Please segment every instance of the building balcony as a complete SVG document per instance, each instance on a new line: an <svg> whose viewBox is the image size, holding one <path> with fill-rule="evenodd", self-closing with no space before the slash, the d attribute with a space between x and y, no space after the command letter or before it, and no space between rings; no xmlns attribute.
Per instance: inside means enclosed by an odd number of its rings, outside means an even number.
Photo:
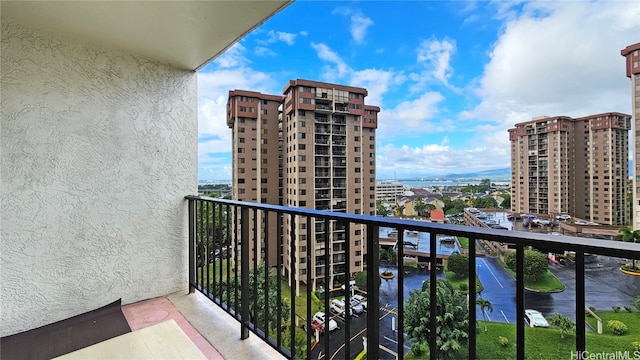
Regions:
<svg viewBox="0 0 640 360"><path fill-rule="evenodd" d="M361 344L337 348L336 343L362 343L360 338L353 340L348 331L355 331L355 320L347 318L341 320L341 325L346 331L324 333L316 346L314 333L303 333L306 342L293 344L288 342L303 325L311 326L311 287L285 287L279 282L274 282L274 287L264 289L295 300L300 291L306 292L306 313L294 313L278 309L278 303L262 304L250 295L251 301L244 301L242 294L251 294L250 279L257 277L281 276L294 280L288 266L297 262L295 249L284 250L278 239L268 239L263 260L266 266L257 266L252 254L251 245L254 240L249 214L261 214L283 226L285 231L294 231L298 219L304 219L328 226L334 219L346 227L344 242L331 245L329 236L323 235L299 244L311 248L314 241L341 253L332 255L332 262L324 262L325 256L318 257L309 267L315 269L313 275L310 271L298 278L311 284L315 278L330 284L330 277L352 273L350 256L354 242L348 230L354 226L365 226L362 239L366 244L366 272L370 283L376 284L380 270L378 228L398 228L399 240L403 240L405 232L429 233L430 248L437 248L438 236L459 236L468 238L471 244L476 241L506 244L515 251L517 261L514 293L516 313L524 313L525 306L524 271L524 250L530 247L556 253L575 252L575 296L571 301L575 312L573 316L578 324L585 323L585 253L616 257L640 259L640 249L635 244L602 240L559 236L513 231L508 232L486 228L429 223L407 220L365 216L189 196L190 222L190 286L193 291L201 293L236 322L238 336L244 339L254 337L260 339L287 358L314 356L318 351L341 358L353 359L365 348ZM384 358L390 356L389 351L402 360L412 344L406 337L398 336L400 343L389 348L381 329L382 315L386 311L380 300L379 286L367 286L366 292L368 308L365 330L367 358ZM199 229L217 226L220 222L211 217L203 223L200 213L212 207L216 209L209 214L232 214L239 217L239 221L231 221L239 226L223 241L234 249L235 268L218 264L205 266L200 254L206 254L215 243L213 236L217 231L203 231ZM468 353L470 358L475 358L477 348L476 321L482 318L475 307L475 295L468 298L469 306ZM524 317L516 317L514 327L517 359L527 355ZM576 351L587 350L585 326L577 326L574 346ZM468 254L470 287L475 288L476 256L474 252ZM427 275L436 278L438 258L434 256L426 260L430 268ZM438 304L432 303L429 326L434 330L438 325L436 315ZM404 317L398 316L396 324L400 334L406 333ZM404 314L404 298L399 294L397 314ZM331 314L328 301L320 303L320 308L327 314ZM280 251L293 254L293 258L282 260ZM398 270L398 284L403 284L405 274ZM436 336L429 338L430 346L435 350ZM405 247L397 249L399 258L404 258ZM272 296L259 296L264 301L274 301ZM293 219L286 227L282 217ZM256 309L272 309L267 315ZM270 260L269 254L275 251L279 255ZM431 359L439 358L436 351L431 353ZM428 291L436 292L434 282ZM233 286L230 277L237 281L237 286ZM309 355L305 349L315 349Z"/></svg>

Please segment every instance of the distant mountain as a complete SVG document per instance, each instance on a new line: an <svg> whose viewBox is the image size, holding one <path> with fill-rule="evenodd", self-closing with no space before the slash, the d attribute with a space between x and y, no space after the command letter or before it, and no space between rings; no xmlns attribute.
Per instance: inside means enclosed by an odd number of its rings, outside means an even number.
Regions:
<svg viewBox="0 0 640 360"><path fill-rule="evenodd" d="M421 181L444 180L473 180L490 179L493 181L497 181L501 180L505 181L509 181L511 177L511 168L503 168L499 169L495 169L476 172L464 173L449 174L436 176L430 176L420 177L408 179L397 179L403 181Z"/></svg>
<svg viewBox="0 0 640 360"><path fill-rule="evenodd" d="M511 168L502 168L500 169L495 169L469 173L448 174L448 175L441 176L438 178L447 179L456 179L460 178L471 179L486 179L488 178L494 180L501 179L505 179L507 180L511 178Z"/></svg>

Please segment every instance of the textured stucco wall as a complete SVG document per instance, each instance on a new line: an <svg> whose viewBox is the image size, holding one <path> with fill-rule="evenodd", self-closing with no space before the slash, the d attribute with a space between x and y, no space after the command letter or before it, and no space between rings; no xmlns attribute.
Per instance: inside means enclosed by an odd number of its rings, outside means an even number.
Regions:
<svg viewBox="0 0 640 360"><path fill-rule="evenodd" d="M197 192L197 148L196 73L172 68L99 45L3 21L1 57L1 269L1 304L0 335L7 335L57 321L104 305L119 298L128 303L187 289L187 207L183 196Z"/></svg>

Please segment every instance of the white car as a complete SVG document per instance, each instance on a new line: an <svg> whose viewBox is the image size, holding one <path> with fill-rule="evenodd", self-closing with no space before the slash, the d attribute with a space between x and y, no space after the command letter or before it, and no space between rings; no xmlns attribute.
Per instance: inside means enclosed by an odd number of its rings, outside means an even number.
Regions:
<svg viewBox="0 0 640 360"><path fill-rule="evenodd" d="M325 313L323 312L318 312L314 315L313 320L316 321L323 326L324 326L325 322ZM338 326L336 321L332 319L329 319L329 326L328 330L331 331L337 330Z"/></svg>
<svg viewBox="0 0 640 360"><path fill-rule="evenodd" d="M330 309L333 313L344 316L344 314L346 310L346 306L344 301L342 300L341 300L336 299L332 300ZM353 317L353 309L349 308L349 315Z"/></svg>
<svg viewBox="0 0 640 360"><path fill-rule="evenodd" d="M561 215L557 215L556 218L557 220L561 220L563 221L572 219L571 218L571 216L567 214L559 214Z"/></svg>
<svg viewBox="0 0 640 360"><path fill-rule="evenodd" d="M362 306L363 310L366 310L367 308L367 303L366 298L363 297L363 296L356 294L351 297L351 304L356 303Z"/></svg>
<svg viewBox="0 0 640 360"><path fill-rule="evenodd" d="M350 299L350 306L352 315L354 314L352 313L358 314L362 313L364 311L364 307L360 304L360 302L352 297ZM342 298L342 302L344 303L346 299L347 298Z"/></svg>
<svg viewBox="0 0 640 360"><path fill-rule="evenodd" d="M525 319L529 324L532 327L549 327L549 323L548 322L541 313L535 310L530 309L526 309L525 312Z"/></svg>

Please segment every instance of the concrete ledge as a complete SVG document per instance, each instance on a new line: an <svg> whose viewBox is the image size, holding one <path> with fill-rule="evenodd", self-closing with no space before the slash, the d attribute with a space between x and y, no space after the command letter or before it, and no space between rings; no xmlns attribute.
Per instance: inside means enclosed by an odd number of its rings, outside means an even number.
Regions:
<svg viewBox="0 0 640 360"><path fill-rule="evenodd" d="M183 292L166 296L189 322L224 358L229 360L264 359L286 359L282 355L251 332L249 338L245 340L240 340L240 323L233 318L203 295L197 292L190 294Z"/></svg>

